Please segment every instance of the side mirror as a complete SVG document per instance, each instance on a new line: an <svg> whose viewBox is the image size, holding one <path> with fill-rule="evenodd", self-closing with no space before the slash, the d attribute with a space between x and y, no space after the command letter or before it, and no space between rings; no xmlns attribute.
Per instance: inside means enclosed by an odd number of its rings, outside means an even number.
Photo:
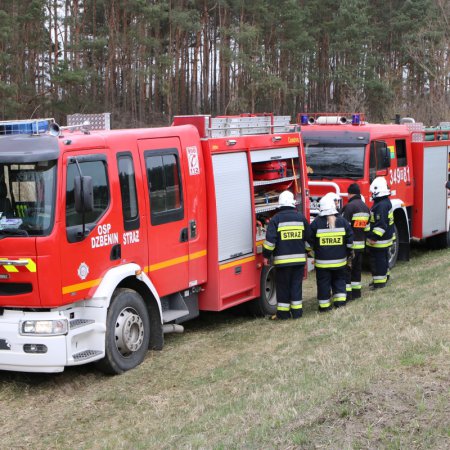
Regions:
<svg viewBox="0 0 450 450"><path fill-rule="evenodd" d="M81 214L93 211L93 186L92 177L88 176L76 176L74 179L74 186L75 208L76 211Z"/></svg>
<svg viewBox="0 0 450 450"><path fill-rule="evenodd" d="M389 168L391 165L390 151L389 148L386 147L385 150L383 165L385 168Z"/></svg>

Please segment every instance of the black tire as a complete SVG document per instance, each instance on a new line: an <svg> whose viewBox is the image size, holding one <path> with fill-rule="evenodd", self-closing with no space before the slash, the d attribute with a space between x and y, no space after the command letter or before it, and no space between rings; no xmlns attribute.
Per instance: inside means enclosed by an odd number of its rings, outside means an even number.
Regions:
<svg viewBox="0 0 450 450"><path fill-rule="evenodd" d="M137 366L144 360L148 350L150 338L150 322L147 309L142 298L135 290L120 288L114 294L107 314L106 325L105 348L105 357L97 363L98 368L107 374L120 374Z"/></svg>
<svg viewBox="0 0 450 450"><path fill-rule="evenodd" d="M450 247L450 230L446 232L427 238L427 244L430 249L433 250L445 249Z"/></svg>
<svg viewBox="0 0 450 450"><path fill-rule="evenodd" d="M274 266L263 266L260 281L260 290L261 294L259 298L248 302L247 306L248 312L252 315L260 317L263 316L276 314L277 307L276 288L276 270Z"/></svg>
<svg viewBox="0 0 450 450"><path fill-rule="evenodd" d="M395 265L397 261L399 252L399 244L400 246L399 240L400 238L397 227L394 223L394 235L396 238L393 242L392 247L391 245L388 249L388 254L389 268L392 269Z"/></svg>

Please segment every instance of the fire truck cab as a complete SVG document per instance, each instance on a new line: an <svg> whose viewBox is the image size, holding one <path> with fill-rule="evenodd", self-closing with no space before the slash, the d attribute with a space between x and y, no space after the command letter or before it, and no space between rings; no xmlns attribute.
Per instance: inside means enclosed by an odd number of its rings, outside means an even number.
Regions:
<svg viewBox="0 0 450 450"><path fill-rule="evenodd" d="M60 372L67 366L95 362L107 373L121 373L142 363L148 348L162 349L164 332L182 329L178 324L198 316L200 310L219 311L244 303L256 314L269 314L275 310L274 270L262 266L262 249L266 220L276 211L278 192L288 187L296 194L299 208L307 210L305 162L300 134L289 125L289 118L266 115L261 117L234 116L230 117L188 116L175 118L173 127L103 131L61 129L50 120L0 122L0 139L0 369L33 372ZM268 180L260 179L255 170L258 164L282 164L284 172Z"/></svg>
<svg viewBox="0 0 450 450"><path fill-rule="evenodd" d="M317 214L318 200L327 192L335 190L346 204L348 186L356 181L366 202L371 206L369 187L374 178L380 176L385 177L391 190L391 201L393 205L396 234L395 244L390 248L390 267L394 265L397 259L408 260L410 239L428 239L433 246L445 247L450 245L450 204L445 184L449 177L449 166L450 140L444 123L438 129L430 130L408 118L403 119L401 124L373 124L366 122L363 114L299 114L297 121L301 125L306 154L312 215Z"/></svg>

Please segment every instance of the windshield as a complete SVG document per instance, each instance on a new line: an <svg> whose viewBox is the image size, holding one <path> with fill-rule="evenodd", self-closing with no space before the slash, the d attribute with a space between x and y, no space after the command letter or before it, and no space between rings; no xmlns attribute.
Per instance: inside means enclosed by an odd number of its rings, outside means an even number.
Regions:
<svg viewBox="0 0 450 450"><path fill-rule="evenodd" d="M364 172L364 155L365 146L361 145L355 146L330 144L306 144L306 157L308 169L308 174L310 178L347 178L358 179L363 178Z"/></svg>
<svg viewBox="0 0 450 450"><path fill-rule="evenodd" d="M34 163L0 163L0 238L10 235L25 236L39 236L47 234L51 231L53 224L55 199L56 161L41 161Z"/></svg>

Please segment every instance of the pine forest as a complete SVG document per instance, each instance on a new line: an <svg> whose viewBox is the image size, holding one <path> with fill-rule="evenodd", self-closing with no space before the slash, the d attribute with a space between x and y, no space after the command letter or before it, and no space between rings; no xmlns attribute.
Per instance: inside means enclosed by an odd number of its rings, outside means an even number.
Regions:
<svg viewBox="0 0 450 450"><path fill-rule="evenodd" d="M90 0L0 0L0 120L36 117L53 117L63 125L67 114L111 112L113 128L168 125L175 114L229 114L271 112L295 117L298 112L363 112L370 121L390 122L396 114L412 117L430 126L450 119L450 0Z"/></svg>

